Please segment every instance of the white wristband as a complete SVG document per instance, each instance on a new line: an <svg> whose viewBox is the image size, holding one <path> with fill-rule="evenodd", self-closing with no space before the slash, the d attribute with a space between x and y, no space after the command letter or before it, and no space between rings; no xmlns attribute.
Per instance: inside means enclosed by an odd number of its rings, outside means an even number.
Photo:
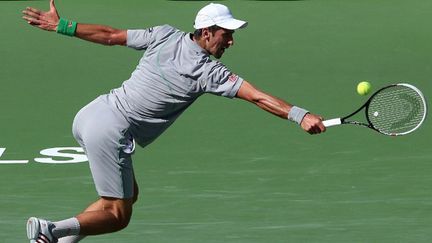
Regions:
<svg viewBox="0 0 432 243"><path fill-rule="evenodd" d="M289 112L288 115L288 120L292 121L300 125L303 119L303 118L310 112L306 110L299 107L293 106Z"/></svg>

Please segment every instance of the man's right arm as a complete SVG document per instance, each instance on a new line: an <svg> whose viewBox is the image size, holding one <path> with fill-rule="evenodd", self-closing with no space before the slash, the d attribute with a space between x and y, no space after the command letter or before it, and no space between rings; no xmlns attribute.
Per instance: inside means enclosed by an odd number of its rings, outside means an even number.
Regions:
<svg viewBox="0 0 432 243"><path fill-rule="evenodd" d="M113 28L108 26L91 24L78 24L74 34L74 36L84 40L100 44L107 45L126 45L127 39L127 30L122 30ZM47 31L57 31L59 24L60 17L59 16L54 3L54 0L50 0L50 10L45 12L34 8L28 7L23 11L23 18L31 25Z"/></svg>
<svg viewBox="0 0 432 243"><path fill-rule="evenodd" d="M241 86L236 95L239 98L250 102L256 105L262 109L284 119L288 119L289 113L294 106L290 104L283 100L268 94L256 88L251 84L245 80L244 80ZM317 134L325 132L326 128L322 123L322 117L309 113L307 113L302 119L299 123L303 130L311 134Z"/></svg>
<svg viewBox="0 0 432 243"><path fill-rule="evenodd" d="M125 46L127 39L127 30L116 29L108 26L89 24L78 24L76 29L75 36L81 39L92 42L105 45L121 45Z"/></svg>

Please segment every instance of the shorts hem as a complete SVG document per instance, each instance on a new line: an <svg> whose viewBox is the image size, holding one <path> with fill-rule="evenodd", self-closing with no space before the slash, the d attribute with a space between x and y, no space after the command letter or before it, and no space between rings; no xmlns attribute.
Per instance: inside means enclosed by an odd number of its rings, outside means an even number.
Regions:
<svg viewBox="0 0 432 243"><path fill-rule="evenodd" d="M101 197L113 198L118 199L129 199L134 197L132 196L120 196L115 194L109 193L99 193L97 194Z"/></svg>

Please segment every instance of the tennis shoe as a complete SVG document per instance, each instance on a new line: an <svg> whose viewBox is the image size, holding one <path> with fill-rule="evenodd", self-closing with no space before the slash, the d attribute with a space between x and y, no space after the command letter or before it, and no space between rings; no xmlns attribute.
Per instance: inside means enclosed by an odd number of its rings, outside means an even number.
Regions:
<svg viewBox="0 0 432 243"><path fill-rule="evenodd" d="M46 220L33 217L32 217L28 219L27 224L27 236L30 241L30 243L56 243L59 241L52 234L52 229L55 227L54 224Z"/></svg>

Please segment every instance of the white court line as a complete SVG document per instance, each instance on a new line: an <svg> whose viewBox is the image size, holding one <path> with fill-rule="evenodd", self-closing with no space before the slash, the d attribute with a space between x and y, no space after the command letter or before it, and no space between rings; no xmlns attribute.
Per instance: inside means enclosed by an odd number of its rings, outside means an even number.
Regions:
<svg viewBox="0 0 432 243"><path fill-rule="evenodd" d="M30 161L26 160L0 160L0 164L26 164ZM1 157L6 149L7 148L0 148L0 157Z"/></svg>
<svg viewBox="0 0 432 243"><path fill-rule="evenodd" d="M26 164L30 161L26 160L0 160L0 164Z"/></svg>

